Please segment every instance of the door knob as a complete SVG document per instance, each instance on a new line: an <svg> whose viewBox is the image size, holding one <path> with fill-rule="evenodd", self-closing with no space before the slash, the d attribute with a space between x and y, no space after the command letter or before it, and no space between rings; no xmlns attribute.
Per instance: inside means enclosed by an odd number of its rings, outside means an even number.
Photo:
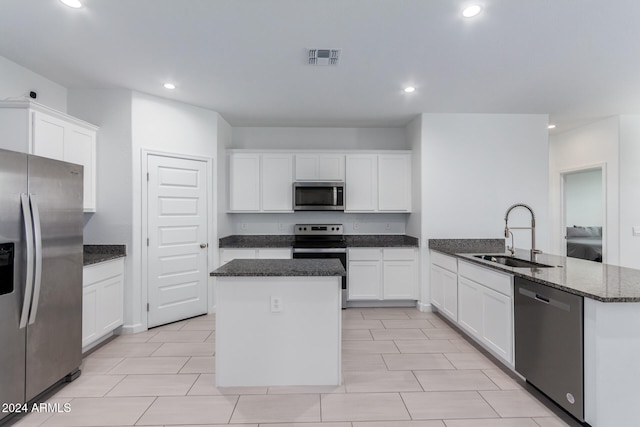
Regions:
<svg viewBox="0 0 640 427"><path fill-rule="evenodd" d="M203 249L208 247L208 244L206 243L201 243L200 246L200 248L204 248Z"/></svg>

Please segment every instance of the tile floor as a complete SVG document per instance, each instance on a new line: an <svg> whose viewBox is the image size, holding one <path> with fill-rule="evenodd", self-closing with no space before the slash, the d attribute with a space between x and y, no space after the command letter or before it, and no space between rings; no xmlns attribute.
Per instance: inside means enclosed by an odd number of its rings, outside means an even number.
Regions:
<svg viewBox="0 0 640 427"><path fill-rule="evenodd" d="M216 388L214 367L215 317L211 315L190 319L156 328L143 333L118 337L84 358L81 377L56 392L48 401L60 410L29 414L16 422L15 426L216 426L229 424L247 427L556 427L568 425L530 394L522 383L504 372L438 316L408 308L351 308L343 311L343 385L334 387L248 387Z"/></svg>

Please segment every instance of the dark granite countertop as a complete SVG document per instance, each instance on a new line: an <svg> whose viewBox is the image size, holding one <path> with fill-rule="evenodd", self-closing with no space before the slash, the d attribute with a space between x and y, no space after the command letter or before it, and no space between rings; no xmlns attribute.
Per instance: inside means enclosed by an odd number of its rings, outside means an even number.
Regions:
<svg viewBox="0 0 640 427"><path fill-rule="evenodd" d="M90 265L123 257L126 257L126 245L84 245L83 262L84 266Z"/></svg>
<svg viewBox="0 0 640 427"><path fill-rule="evenodd" d="M294 235L232 235L219 239L219 248L285 248L292 247L294 240ZM418 247L418 239L414 237L406 235L402 235L382 234L383 235L346 235L344 236L347 247Z"/></svg>
<svg viewBox="0 0 640 427"><path fill-rule="evenodd" d="M455 256L459 259L530 280L538 283L602 302L640 302L640 270L605 264L574 258L548 254L539 254L535 262L555 266L552 268L515 268L480 259L473 256L479 254L506 255L504 249L496 251L459 251L459 247L434 244L429 240L429 248L445 254ZM529 260L529 250L517 249L514 257Z"/></svg>
<svg viewBox="0 0 640 427"><path fill-rule="evenodd" d="M262 277L267 276L345 276L346 272L339 259L235 259L213 271L209 275L222 277L249 276Z"/></svg>

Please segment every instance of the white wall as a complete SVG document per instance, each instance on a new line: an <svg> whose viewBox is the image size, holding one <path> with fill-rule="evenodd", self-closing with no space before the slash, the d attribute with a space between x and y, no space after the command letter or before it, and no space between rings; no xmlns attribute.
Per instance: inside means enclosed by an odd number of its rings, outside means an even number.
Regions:
<svg viewBox="0 0 640 427"><path fill-rule="evenodd" d="M237 149L328 149L409 149L403 128L324 128L302 127L233 127L232 146Z"/></svg>
<svg viewBox="0 0 640 427"><path fill-rule="evenodd" d="M561 174L572 171L591 168L595 166L604 165L606 171L604 183L606 190L606 206L603 242L604 246L603 261L610 264L619 264L619 258L619 147L619 121L618 117L612 117L566 132L554 135L550 138L549 151L549 200L551 225L549 238L551 243L551 253L563 255L565 250L565 232L562 228L562 214Z"/></svg>
<svg viewBox="0 0 640 427"><path fill-rule="evenodd" d="M547 252L549 247L548 234L549 225L548 210L548 117L543 115L472 114L422 114L422 219L423 239L442 238L499 238L503 236L505 211L513 204L519 202L527 204L536 212L537 237L537 247ZM530 226L530 218L526 210L521 208L513 211L510 221L510 226ZM530 232L526 230L515 230L515 246L521 248L530 248ZM429 305L429 286L425 282L421 299L423 304ZM422 280L428 282L428 274Z"/></svg>
<svg viewBox="0 0 640 427"><path fill-rule="evenodd" d="M35 101L61 112L67 112L67 89L62 86L11 61L4 57L0 56L0 100L11 99L29 99L28 95L31 90L37 92L37 98Z"/></svg>
<svg viewBox="0 0 640 427"><path fill-rule="evenodd" d="M620 123L620 206L619 212L620 260L620 265L631 268L640 269L640 236L632 236L632 227L640 225L640 115L624 115L619 117Z"/></svg>
<svg viewBox="0 0 640 427"><path fill-rule="evenodd" d="M133 241L132 193L132 121L131 112L132 92L128 90L70 90L68 96L68 110L70 114L100 127L97 138L96 168L97 178L97 202L96 213L85 213L84 244L125 244L129 256L125 257L124 320L125 325L131 325L134 308L131 303L134 294L133 283L134 272L138 268L131 256Z"/></svg>
<svg viewBox="0 0 640 427"><path fill-rule="evenodd" d="M219 116L216 112L182 103L135 92L132 94L132 171L133 203L132 207L133 227L133 243L129 254L135 266L142 266L143 241L146 231L142 229L142 191L143 179L142 174L143 150L147 150L209 158L213 160L212 164L215 169L218 150L217 144ZM132 300L128 302L132 308L132 322L124 327L133 331L145 330L147 324L146 311L147 293L145 272L141 268L134 270L132 286ZM214 243L217 239L217 210L211 209L210 218L209 242ZM214 251L209 251L209 266L213 268L215 260ZM211 182L211 198L218 186ZM213 303L211 281L209 303ZM217 176L217 170L212 170L213 176Z"/></svg>
<svg viewBox="0 0 640 427"><path fill-rule="evenodd" d="M568 227L575 226L603 226L602 178L602 171L599 169L570 173L565 175L565 212L566 224Z"/></svg>
<svg viewBox="0 0 640 427"><path fill-rule="evenodd" d="M217 194L218 230L219 237L223 237L232 234L232 228L231 217L226 213L228 206L227 187L228 189L227 177L228 175L226 149L231 148L233 129L222 117L219 117L218 126L217 164L218 169L217 172Z"/></svg>

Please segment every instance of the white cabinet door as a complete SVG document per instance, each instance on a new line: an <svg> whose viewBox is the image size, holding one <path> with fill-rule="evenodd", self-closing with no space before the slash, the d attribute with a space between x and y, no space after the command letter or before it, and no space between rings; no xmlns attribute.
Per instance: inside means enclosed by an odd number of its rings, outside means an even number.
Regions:
<svg viewBox="0 0 640 427"><path fill-rule="evenodd" d="M262 210L272 212L293 212L293 206L292 198L293 190L293 157L289 154L262 154L262 171L261 175L262 181Z"/></svg>
<svg viewBox="0 0 640 427"><path fill-rule="evenodd" d="M405 260L401 261L383 261L384 279L384 300L390 299L413 300L417 299L416 278L416 263L412 260Z"/></svg>
<svg viewBox="0 0 640 427"><path fill-rule="evenodd" d="M252 153L253 154L235 153L229 157L229 207L230 211L260 211L260 181L261 175L260 170L260 154Z"/></svg>
<svg viewBox="0 0 640 427"><path fill-rule="evenodd" d="M66 121L38 112L33 112L33 154L43 157L64 161L64 147L68 123Z"/></svg>
<svg viewBox="0 0 640 427"><path fill-rule="evenodd" d="M411 212L411 156L407 154L380 154L378 157L378 210L392 212Z"/></svg>
<svg viewBox="0 0 640 427"><path fill-rule="evenodd" d="M458 277L458 321L460 326L477 338L480 338L482 329L482 319L483 315L482 308L482 296L481 285L474 282L463 277Z"/></svg>
<svg viewBox="0 0 640 427"><path fill-rule="evenodd" d="M83 184L84 182L84 212L96 212L96 133L92 131L76 126L70 125L67 129L67 137L64 142L64 161L77 164L83 165L84 169Z"/></svg>
<svg viewBox="0 0 640 427"><path fill-rule="evenodd" d="M345 177L345 155L341 154L321 153L306 153L295 155L295 179L299 181L309 180L316 181L344 181Z"/></svg>
<svg viewBox="0 0 640 427"><path fill-rule="evenodd" d="M377 184L377 155L372 154L358 155L353 154L346 157L345 202L345 211L349 212L374 212L377 208L377 197L378 193Z"/></svg>
<svg viewBox="0 0 640 427"><path fill-rule="evenodd" d="M103 283L98 294L100 301L98 313L98 324L100 327L99 334L102 335L112 331L123 324L123 276L119 275Z"/></svg>
<svg viewBox="0 0 640 427"><path fill-rule="evenodd" d="M348 291L350 300L378 300L382 298L381 285L381 261L349 261L348 266Z"/></svg>
<svg viewBox="0 0 640 427"><path fill-rule="evenodd" d="M430 270L430 292L431 304L437 308L441 311L443 311L444 303L444 280L443 275L444 269L436 265L431 265Z"/></svg>
<svg viewBox="0 0 640 427"><path fill-rule="evenodd" d="M442 279L444 300L442 310L442 312L452 320L457 321L458 317L458 278L457 274L443 269Z"/></svg>
<svg viewBox="0 0 640 427"><path fill-rule="evenodd" d="M98 286L94 285L94 286L83 287L82 318L82 346L83 348L99 338L97 320Z"/></svg>
<svg viewBox="0 0 640 427"><path fill-rule="evenodd" d="M483 318L482 339L484 343L500 357L510 364L513 364L513 337L512 324L513 320L512 309L513 306L511 298L488 288L482 286L482 300Z"/></svg>

